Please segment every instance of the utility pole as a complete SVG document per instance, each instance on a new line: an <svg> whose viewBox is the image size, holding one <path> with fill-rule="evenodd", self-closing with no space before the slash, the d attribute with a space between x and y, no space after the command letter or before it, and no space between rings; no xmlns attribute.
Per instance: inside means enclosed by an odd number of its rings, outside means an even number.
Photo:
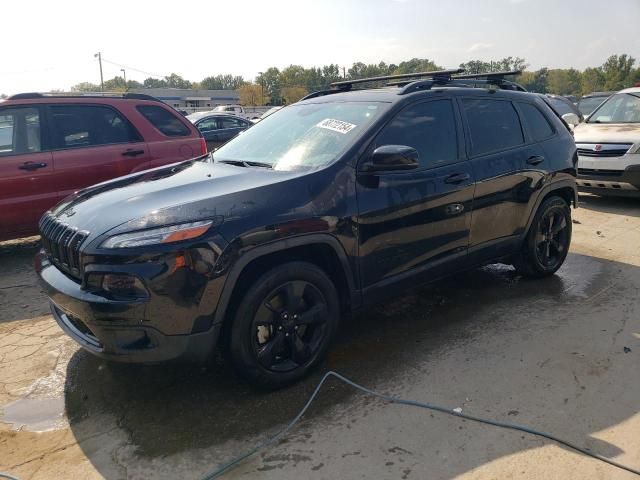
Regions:
<svg viewBox="0 0 640 480"><path fill-rule="evenodd" d="M99 63L100 75L101 85L101 91L104 92L104 88L103 73L102 65L101 52L94 54L94 58L96 58L97 56Z"/></svg>
<svg viewBox="0 0 640 480"><path fill-rule="evenodd" d="M260 78L261 94L260 103L262 106L265 102L264 95L264 85L263 72L258 72Z"/></svg>
<svg viewBox="0 0 640 480"><path fill-rule="evenodd" d="M128 90L126 76L126 71L124 68L120 70L123 74L125 90L126 91Z"/></svg>

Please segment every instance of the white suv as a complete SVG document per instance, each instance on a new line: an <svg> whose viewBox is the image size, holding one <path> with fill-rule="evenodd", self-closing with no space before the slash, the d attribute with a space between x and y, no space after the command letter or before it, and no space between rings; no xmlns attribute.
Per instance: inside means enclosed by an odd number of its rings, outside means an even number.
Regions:
<svg viewBox="0 0 640 480"><path fill-rule="evenodd" d="M611 96L590 115L585 122L577 126L574 131L576 145L579 157L577 182L579 190L604 195L640 196L640 87L624 89Z"/></svg>

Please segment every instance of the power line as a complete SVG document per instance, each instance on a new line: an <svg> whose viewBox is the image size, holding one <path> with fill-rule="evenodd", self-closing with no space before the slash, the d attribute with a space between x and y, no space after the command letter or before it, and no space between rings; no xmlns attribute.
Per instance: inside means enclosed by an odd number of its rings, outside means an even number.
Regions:
<svg viewBox="0 0 640 480"><path fill-rule="evenodd" d="M102 58L102 61L109 64L130 70L147 75L151 76L152 77L162 78L170 76L171 75L158 74L149 72L125 65Z"/></svg>

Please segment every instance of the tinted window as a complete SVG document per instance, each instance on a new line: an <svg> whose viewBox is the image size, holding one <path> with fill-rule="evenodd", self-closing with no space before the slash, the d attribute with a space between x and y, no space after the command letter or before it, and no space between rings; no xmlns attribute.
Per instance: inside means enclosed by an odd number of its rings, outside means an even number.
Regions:
<svg viewBox="0 0 640 480"><path fill-rule="evenodd" d="M517 103L523 115L529 130L534 140L539 141L547 138L553 134L553 130L546 117L542 114L538 108L531 104L525 103Z"/></svg>
<svg viewBox="0 0 640 480"><path fill-rule="evenodd" d="M139 141L139 137L127 121L112 108L104 106L72 105L59 106L50 106L52 118L53 144L55 148L75 148L101 145L125 143Z"/></svg>
<svg viewBox="0 0 640 480"><path fill-rule="evenodd" d="M551 105L556 112L561 116L567 113L573 113L577 114L576 109L568 100L563 99L556 97L551 97L547 96L547 100Z"/></svg>
<svg viewBox="0 0 640 480"><path fill-rule="evenodd" d="M421 103L407 107L398 114L384 129L376 140L376 146L391 145L406 145L414 148L419 152L420 165L432 167L457 161L457 139L453 107L450 100L439 100Z"/></svg>
<svg viewBox="0 0 640 480"><path fill-rule="evenodd" d="M577 107L584 116L589 115L602 103L606 100L607 97L590 97L588 98L584 98L579 100Z"/></svg>
<svg viewBox="0 0 640 480"><path fill-rule="evenodd" d="M198 123L197 126L198 129L203 132L206 132L219 129L218 128L218 122L216 118L208 118L210 119L205 119Z"/></svg>
<svg viewBox="0 0 640 480"><path fill-rule="evenodd" d="M139 112L162 133L168 136L186 136L190 135L190 131L187 126L182 123L174 114L160 106L144 105L137 106Z"/></svg>
<svg viewBox="0 0 640 480"><path fill-rule="evenodd" d="M40 117L38 108L25 107L23 108L15 108L0 110L0 156L19 154L32 153L41 151Z"/></svg>
<svg viewBox="0 0 640 480"><path fill-rule="evenodd" d="M513 105L507 101L480 99L464 99L463 105L469 125L473 154L478 155L493 151L501 150L523 144L524 140L519 118Z"/></svg>
<svg viewBox="0 0 640 480"><path fill-rule="evenodd" d="M228 117L224 117L218 119L219 124L221 124L221 128L240 128L246 126L246 123L241 120L234 118Z"/></svg>

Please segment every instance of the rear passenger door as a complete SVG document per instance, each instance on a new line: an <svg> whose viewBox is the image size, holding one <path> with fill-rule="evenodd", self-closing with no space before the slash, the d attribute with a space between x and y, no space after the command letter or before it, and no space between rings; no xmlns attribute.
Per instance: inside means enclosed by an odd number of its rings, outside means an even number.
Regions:
<svg viewBox="0 0 640 480"><path fill-rule="evenodd" d="M41 106L35 105L0 107L0 240L36 233L39 217L57 201L57 193L53 180L54 167L51 153L43 139L44 125Z"/></svg>
<svg viewBox="0 0 640 480"><path fill-rule="evenodd" d="M221 144L226 143L248 127L249 123L241 119L234 117L219 117L218 120L219 129L218 133Z"/></svg>
<svg viewBox="0 0 640 480"><path fill-rule="evenodd" d="M529 201L537 188L538 175L529 172L529 162L535 162L544 158L543 153L538 145L527 143L517 110L509 99L496 99L487 97L462 98L458 100L464 117L467 141L466 146L476 181L469 247L470 261L481 261L494 258L511 252L519 234L523 232L527 219Z"/></svg>
<svg viewBox="0 0 640 480"><path fill-rule="evenodd" d="M56 167L55 175L59 198L63 198L75 191L100 182L128 174L149 160L148 147L139 134L124 116L109 105L70 105L48 105L48 114L53 150L53 157Z"/></svg>
<svg viewBox="0 0 640 480"><path fill-rule="evenodd" d="M381 130L360 162L365 161L375 148L387 145L403 145L413 147L418 151L420 166L417 170L370 173L358 171L357 184L358 213L357 226L361 277L365 295L373 297L384 294L388 285L414 281L414 274L425 273L435 276L455 268L454 261L464 261L469 238L474 181L471 167L464 157L460 131L460 123L454 103L449 98L416 103L405 107Z"/></svg>

